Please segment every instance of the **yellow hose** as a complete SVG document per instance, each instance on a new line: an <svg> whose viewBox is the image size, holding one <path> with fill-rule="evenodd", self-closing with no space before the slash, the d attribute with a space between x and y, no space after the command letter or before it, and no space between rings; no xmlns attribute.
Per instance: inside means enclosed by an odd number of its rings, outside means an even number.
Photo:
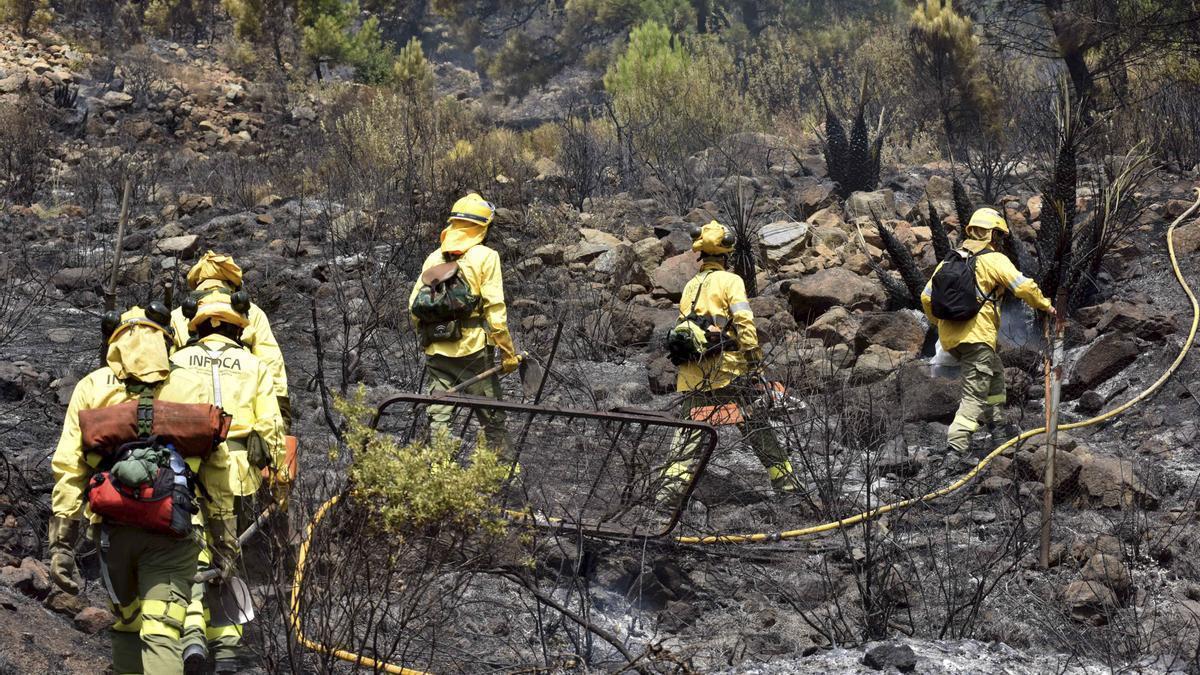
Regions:
<svg viewBox="0 0 1200 675"><path fill-rule="evenodd" d="M932 501L961 489L983 470L993 459L1016 444L1045 432L1043 427L1024 432L993 450L966 474L951 484L924 495L881 506L834 522L775 533L770 532L723 535L674 537L675 542L685 544L743 544L792 539L823 533L863 522L881 515L922 502ZM1174 274L1192 305L1192 322L1188 336L1173 363L1155 382L1131 399L1109 411L1090 419L1060 426L1062 430L1076 429L1098 424L1126 411L1155 393L1175 372L1185 359L1195 339L1200 322L1200 304L1184 277L1175 254L1173 236L1175 228L1200 206L1200 188L1196 188L1196 202L1171 224L1167 232L1168 251ZM299 613L299 598L312 530L340 499L340 495L330 498L320 506L306 529L304 540L300 548L293 585L290 612L290 621L300 644L311 650L366 667L398 675L428 675L423 672L381 662L371 658L323 645L307 638L303 633Z"/></svg>
<svg viewBox="0 0 1200 675"><path fill-rule="evenodd" d="M685 544L740 544L793 539L822 533L863 522L881 515L919 503L931 501L955 492L971 481L996 457L1019 442L1044 433L1045 427L1024 432L996 448L966 474L951 484L924 495L888 504L836 521L808 527L775 533L754 533L723 535L674 537L675 542ZM1060 430L1076 429L1098 424L1126 411L1155 393L1174 373L1185 359L1195 339L1200 321L1200 306L1195 295L1182 274L1174 249L1173 234L1176 227L1200 206L1200 187L1195 202L1171 224L1167 232L1167 243L1171 264L1176 278L1192 305L1192 321L1189 334L1175 360L1160 378L1136 396L1117 407L1098 416L1078 422L1059 426Z"/></svg>
<svg viewBox="0 0 1200 675"><path fill-rule="evenodd" d="M384 662L344 650L326 646L310 639L303 632L300 611L300 593L306 566L306 559L314 528L325 516L330 508L340 500L341 495L337 495L322 503L305 529L305 535L299 550L296 571L293 581L290 609L290 621L298 642L305 647L316 652L330 655L342 660L375 670L398 675L428 675L423 671L410 669Z"/></svg>

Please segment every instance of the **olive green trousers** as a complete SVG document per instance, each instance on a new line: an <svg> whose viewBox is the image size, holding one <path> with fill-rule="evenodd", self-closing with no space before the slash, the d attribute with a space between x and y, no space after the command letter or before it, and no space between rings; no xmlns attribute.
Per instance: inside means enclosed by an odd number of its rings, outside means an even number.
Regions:
<svg viewBox="0 0 1200 675"><path fill-rule="evenodd" d="M971 436L981 424L990 425L1003 424L1003 408L1006 402L1006 391L1003 365L996 351L990 345L979 343L964 343L948 351L961 363L962 391L960 405L949 428L947 442L950 449L961 453L968 449Z"/></svg>
<svg viewBox="0 0 1200 675"><path fill-rule="evenodd" d="M727 387L711 391L697 390L687 393L681 405L681 414L684 419L692 419L692 409L723 406L734 402L740 408L743 418L737 425L756 456L767 470L773 488L779 492L794 492L799 488L788 454L780 444L767 415L760 413L752 415L750 396L740 388ZM693 478L693 466L701 449L703 436L699 431L680 429L674 435L667 465L662 472L662 486L659 492L659 501L674 499L681 495ZM699 419L695 421L706 422L711 420Z"/></svg>
<svg viewBox="0 0 1200 675"><path fill-rule="evenodd" d="M495 350L488 348L464 357L452 357L433 355L427 357L426 366L429 394L445 391L493 367ZM496 449L507 458L511 447L507 432L505 410L477 408L473 411L481 423L484 440L490 448ZM428 411L431 433L435 434L442 433L449 434L455 408L449 405L429 405ZM503 396L498 373L466 388L462 393L501 400Z"/></svg>
<svg viewBox="0 0 1200 675"><path fill-rule="evenodd" d="M100 529L101 554L112 596L116 621L112 628L112 650L113 672L119 675L134 674L169 675L182 673L182 632L191 589L191 580L197 570L198 540L194 537L179 539L128 526L108 525Z"/></svg>

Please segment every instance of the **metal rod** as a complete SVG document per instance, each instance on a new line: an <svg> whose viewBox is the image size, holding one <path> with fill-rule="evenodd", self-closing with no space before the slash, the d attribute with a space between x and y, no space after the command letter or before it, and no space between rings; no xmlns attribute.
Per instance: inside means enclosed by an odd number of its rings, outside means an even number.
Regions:
<svg viewBox="0 0 1200 675"><path fill-rule="evenodd" d="M1050 565L1050 553L1054 504L1055 469L1062 375L1064 320L1061 312L1065 311L1066 290L1060 290L1058 297L1058 314L1054 324L1053 335L1046 363L1045 394L1046 421L1045 425L1046 463L1044 473L1044 483L1040 541L1039 562L1042 569L1048 569ZM1047 320L1046 325L1046 332L1049 338L1051 321Z"/></svg>

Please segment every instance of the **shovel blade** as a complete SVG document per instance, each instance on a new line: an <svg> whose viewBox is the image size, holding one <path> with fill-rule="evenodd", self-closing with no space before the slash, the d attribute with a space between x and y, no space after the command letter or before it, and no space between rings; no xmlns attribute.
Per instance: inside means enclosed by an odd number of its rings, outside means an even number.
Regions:
<svg viewBox="0 0 1200 675"><path fill-rule="evenodd" d="M205 603L210 612L210 625L243 625L252 621L256 617L252 598L248 586L240 577L232 576L221 583L208 583L205 592Z"/></svg>
<svg viewBox="0 0 1200 675"><path fill-rule="evenodd" d="M521 359L519 367L519 373L523 389L526 396L531 398L536 396L541 386L545 376L545 372L540 363L528 357Z"/></svg>

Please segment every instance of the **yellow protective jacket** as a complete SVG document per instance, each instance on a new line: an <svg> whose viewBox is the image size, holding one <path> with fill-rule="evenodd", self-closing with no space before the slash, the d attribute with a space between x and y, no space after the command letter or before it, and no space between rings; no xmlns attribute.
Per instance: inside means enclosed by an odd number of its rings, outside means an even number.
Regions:
<svg viewBox="0 0 1200 675"><path fill-rule="evenodd" d="M267 443L273 466L281 470L285 467L285 453L284 428L270 368L247 349L221 335L210 335L172 354L172 383L190 402L216 404L233 417L228 439L243 442L232 446L230 453L229 487L234 495L245 496L257 492L262 480L260 470L250 465L244 447L244 440L254 431ZM214 383L214 367L217 377Z"/></svg>
<svg viewBox="0 0 1200 675"><path fill-rule="evenodd" d="M242 341L255 357L267 364L270 369L274 384L275 396L286 397L288 393L288 384L284 358L280 347L273 333L269 320L264 311L252 302L247 317L249 324L242 333ZM185 347L190 337L188 323L181 308L174 308L171 317L171 325L174 331L174 342L176 350Z"/></svg>
<svg viewBox="0 0 1200 675"><path fill-rule="evenodd" d="M693 311L698 315L712 317L719 327L726 325L731 321L738 344L738 351L726 351L696 362L680 365L677 376L677 392L699 390L711 391L726 387L735 379L748 373L747 359L761 360L761 352L753 316L742 279L736 274L726 271L720 262L704 262L699 274L688 282L683 292L679 309L681 320Z"/></svg>
<svg viewBox="0 0 1200 675"><path fill-rule="evenodd" d="M975 267L979 298L991 294L991 299L982 307L977 315L966 321L949 321L936 319L932 313L932 277L922 292L921 299L924 311L931 323L937 327L940 341L944 349L949 350L966 343L981 343L996 348L1000 324L1000 302L1006 292L1011 292L1036 310L1045 311L1051 307L1051 302L1043 295L1036 282L1022 274L1007 257L991 248L988 242L968 240L961 249L978 255ZM942 268L940 262L935 273Z"/></svg>
<svg viewBox="0 0 1200 675"><path fill-rule="evenodd" d="M137 395L128 392L124 383L118 380L112 369L106 366L90 373L77 383L71 397L65 417L62 432L52 459L51 466L56 481L52 494L52 510L54 516L70 519L77 517L84 505L83 492L102 459L99 455L84 452L79 423L79 411L106 407L138 399ZM223 445L198 465L199 480L206 486L227 484L229 460ZM177 403L196 403L173 386L174 370L156 392L156 398ZM218 490L210 493L209 513L219 517L233 512L233 506L229 493ZM92 523L100 522L100 518L86 509L86 515Z"/></svg>
<svg viewBox="0 0 1200 675"><path fill-rule="evenodd" d="M496 251L482 244L470 246L459 258L445 257L441 249L429 254L422 267L422 272L433 266L456 259L460 270L459 274L468 284L473 292L481 297L480 309L472 317L475 321L463 326L461 339L457 341L434 342L425 348L426 355L440 355L450 357L462 357L474 354L490 344L496 346L505 356L515 356L515 350L507 325L507 314L499 255ZM409 306L411 307L421 287L419 280L410 294ZM411 316L412 321L416 324L416 316Z"/></svg>

